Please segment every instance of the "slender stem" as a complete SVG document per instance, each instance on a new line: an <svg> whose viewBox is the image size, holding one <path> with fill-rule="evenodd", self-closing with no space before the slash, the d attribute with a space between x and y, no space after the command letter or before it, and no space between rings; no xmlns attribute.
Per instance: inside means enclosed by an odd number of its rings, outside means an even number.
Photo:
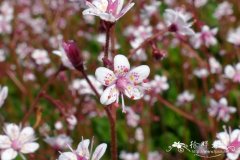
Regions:
<svg viewBox="0 0 240 160"><path fill-rule="evenodd" d="M169 102L164 99L159 95L157 96L159 97L157 97L159 101L170 109L178 114L183 117L197 124L197 125L202 127L207 130L210 130L208 126L204 123L198 120L193 116L192 115L181 110L176 107Z"/></svg>
<svg viewBox="0 0 240 160"><path fill-rule="evenodd" d="M62 65L57 72L50 78L40 90L33 102L28 111L25 115L22 121L23 126L29 118L32 113L37 105L41 98L42 93L45 91L46 91L46 90L51 83L55 80L58 75L63 69Z"/></svg>

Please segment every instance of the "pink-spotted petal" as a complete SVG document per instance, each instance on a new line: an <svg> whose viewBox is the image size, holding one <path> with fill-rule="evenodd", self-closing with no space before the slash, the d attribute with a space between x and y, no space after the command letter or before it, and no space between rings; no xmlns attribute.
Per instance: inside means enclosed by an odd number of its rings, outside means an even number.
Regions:
<svg viewBox="0 0 240 160"><path fill-rule="evenodd" d="M114 73L109 69L104 67L100 67L96 69L95 74L97 80L102 84L106 86L110 86L111 85L116 81L116 77Z"/></svg>
<svg viewBox="0 0 240 160"><path fill-rule="evenodd" d="M114 72L116 76L122 76L126 75L129 71L130 69L130 65L128 60L126 56L122 55L116 55L114 58Z"/></svg>
<svg viewBox="0 0 240 160"><path fill-rule="evenodd" d="M143 97L144 93L143 89L139 87L129 84L125 89L124 92L125 95L131 99L136 100L137 100Z"/></svg>
<svg viewBox="0 0 240 160"><path fill-rule="evenodd" d="M130 71L127 76L128 76L129 81L133 84L136 84L143 83L144 80L146 80L150 73L150 68L146 65L142 65L140 66L135 68Z"/></svg>
<svg viewBox="0 0 240 160"><path fill-rule="evenodd" d="M106 88L101 96L100 100L101 104L106 105L112 104L113 102L117 101L118 95L119 97L119 93L118 89L117 89L115 84Z"/></svg>

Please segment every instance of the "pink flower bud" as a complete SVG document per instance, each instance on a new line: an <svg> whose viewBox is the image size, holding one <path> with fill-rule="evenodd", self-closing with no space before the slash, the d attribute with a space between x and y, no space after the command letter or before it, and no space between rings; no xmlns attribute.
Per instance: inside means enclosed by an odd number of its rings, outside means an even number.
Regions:
<svg viewBox="0 0 240 160"><path fill-rule="evenodd" d="M83 70L83 60L81 56L79 48L78 48L76 43L73 41L66 41L68 42L63 42L63 47L66 53L69 60L75 68L75 69L79 70Z"/></svg>

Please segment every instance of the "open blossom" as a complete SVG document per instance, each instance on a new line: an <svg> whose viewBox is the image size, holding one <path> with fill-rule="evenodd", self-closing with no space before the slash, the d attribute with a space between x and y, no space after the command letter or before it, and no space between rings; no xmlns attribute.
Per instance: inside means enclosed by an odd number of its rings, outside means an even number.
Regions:
<svg viewBox="0 0 240 160"><path fill-rule="evenodd" d="M155 75L153 80L152 80L149 82L145 84L148 85L149 89L156 94L162 93L164 91L169 89L169 85L167 81L167 77L165 76L163 76Z"/></svg>
<svg viewBox="0 0 240 160"><path fill-rule="evenodd" d="M234 30L235 29L231 29L228 34L227 39L228 42L233 44L237 46L240 46L240 25L238 28Z"/></svg>
<svg viewBox="0 0 240 160"><path fill-rule="evenodd" d="M0 86L0 109L2 107L8 95L8 87L5 86L3 87Z"/></svg>
<svg viewBox="0 0 240 160"><path fill-rule="evenodd" d="M72 150L70 147L71 151L72 152L65 152L61 153L58 159L59 160L100 160L104 154L106 150L107 146L107 144L103 143L97 146L97 147L93 153L94 154L90 155L89 147L90 143L90 140L88 139L81 141L78 146L76 150Z"/></svg>
<svg viewBox="0 0 240 160"><path fill-rule="evenodd" d="M86 1L86 4L88 8L83 11L83 15L92 15L100 17L103 20L111 22L115 22L119 19L131 9L134 5L135 4L130 1L125 7L123 7L124 3L124 0L93 0L93 3Z"/></svg>
<svg viewBox="0 0 240 160"><path fill-rule="evenodd" d="M139 127L135 130L135 139L140 142L143 142L144 140L144 136L143 129Z"/></svg>
<svg viewBox="0 0 240 160"><path fill-rule="evenodd" d="M46 50L40 49L35 49L32 54L32 58L35 60L36 64L41 65L45 65L50 63L50 58L49 60L48 52Z"/></svg>
<svg viewBox="0 0 240 160"><path fill-rule="evenodd" d="M222 149L225 151L229 160L237 160L240 154L240 129L236 129L232 131L230 128L228 133L226 129L225 130L224 132L217 133L217 136L215 137L218 139L213 142L213 148Z"/></svg>
<svg viewBox="0 0 240 160"><path fill-rule="evenodd" d="M228 106L228 103L226 98L222 98L218 101L220 102L216 102L215 100L211 99L210 102L210 106L211 106L208 110L210 116L217 117L218 120L220 120L220 119L224 121L224 122L228 122L230 118L230 114L234 113L236 112L236 108L231 106Z"/></svg>
<svg viewBox="0 0 240 160"><path fill-rule="evenodd" d="M49 145L57 150L61 150L66 149L72 144L72 139L64 134L60 134L60 135L53 137L49 137L45 138L45 140L44 141L49 144Z"/></svg>
<svg viewBox="0 0 240 160"><path fill-rule="evenodd" d="M223 1L223 2L219 4L214 13L214 17L217 17L215 18L220 19L225 16L228 16L233 14L233 6L230 2L226 1Z"/></svg>
<svg viewBox="0 0 240 160"><path fill-rule="evenodd" d="M121 96L122 102L122 107L124 113L125 111L125 107L123 95L125 95L130 98L134 100L137 100L143 97L144 93L144 89L142 85L146 80L150 73L150 69L147 65L142 65L131 70L130 69L130 65L128 59L123 55L116 55L114 58L114 71L104 67L101 67L97 68L95 74L98 81L102 84L107 87L101 96L100 101L103 105L107 105L111 104L115 102L118 103L119 101L119 96Z"/></svg>
<svg viewBox="0 0 240 160"><path fill-rule="evenodd" d="M195 7L199 8L200 7L204 6L208 1L209 0L188 0L189 3L193 3Z"/></svg>
<svg viewBox="0 0 240 160"><path fill-rule="evenodd" d="M238 64L234 66L230 65L227 65L224 70L225 74L226 77L233 80L235 82L236 82L240 83L240 63L238 63Z"/></svg>
<svg viewBox="0 0 240 160"><path fill-rule="evenodd" d="M188 91L187 90L182 93L178 95L177 100L177 105L183 105L190 102L194 100L195 96Z"/></svg>
<svg viewBox="0 0 240 160"><path fill-rule="evenodd" d="M193 74L199 78L204 78L208 77L209 73L207 69L205 68L198 68L194 70L193 73Z"/></svg>
<svg viewBox="0 0 240 160"><path fill-rule="evenodd" d="M6 135L0 135L0 149L2 150L1 157L2 160L11 160L16 158L18 154L26 154L33 153L39 148L39 144L35 142L33 142L37 139L35 137L33 128L29 127L26 127L22 128L19 126L15 124L5 124L4 130L5 134Z"/></svg>
<svg viewBox="0 0 240 160"><path fill-rule="evenodd" d="M217 34L218 30L217 28L211 29L207 26L206 25L202 27L201 32L194 34L191 40L192 44L193 44L194 48L200 48L201 46L202 45L206 45L204 46L209 47L217 44L217 39L216 41L215 35Z"/></svg>
<svg viewBox="0 0 240 160"><path fill-rule="evenodd" d="M194 33L194 31L190 28L192 25L193 24L188 22L190 18L186 15L188 14L183 14L182 12L170 9L166 9L164 15L164 20L169 30L169 31L179 33L177 34L186 35L193 35Z"/></svg>

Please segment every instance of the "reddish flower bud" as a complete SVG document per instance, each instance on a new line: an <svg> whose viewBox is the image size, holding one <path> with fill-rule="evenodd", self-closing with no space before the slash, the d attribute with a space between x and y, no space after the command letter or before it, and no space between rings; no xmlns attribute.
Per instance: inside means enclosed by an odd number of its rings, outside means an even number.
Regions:
<svg viewBox="0 0 240 160"><path fill-rule="evenodd" d="M152 53L152 57L153 55L154 59L158 60L161 60L166 57L167 53L166 51L158 49L153 49Z"/></svg>
<svg viewBox="0 0 240 160"><path fill-rule="evenodd" d="M66 53L69 60L75 68L75 69L79 70L83 70L83 60L81 56L79 48L78 48L76 43L73 41L66 41L68 42L63 42L63 47Z"/></svg>

